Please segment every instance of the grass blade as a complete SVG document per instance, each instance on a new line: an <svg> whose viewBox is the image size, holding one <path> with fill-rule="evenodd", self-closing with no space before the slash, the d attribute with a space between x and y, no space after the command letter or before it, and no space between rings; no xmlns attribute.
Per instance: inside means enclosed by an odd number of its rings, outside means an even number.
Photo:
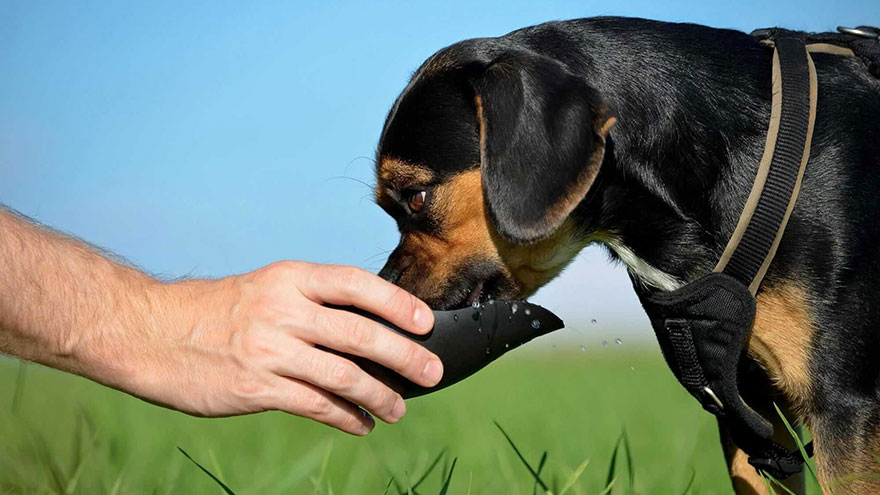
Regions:
<svg viewBox="0 0 880 495"><path fill-rule="evenodd" d="M406 495L413 495L413 491L412 484L410 481L407 471L404 471L404 476L406 484L407 492L406 490Z"/></svg>
<svg viewBox="0 0 880 495"><path fill-rule="evenodd" d="M222 479L226 477L223 472L217 459L213 449L209 449L208 452L214 470L217 474L218 478Z"/></svg>
<svg viewBox="0 0 880 495"><path fill-rule="evenodd" d="M389 489L394 481L394 476L392 476L389 480L384 489L382 493L382 495L387 495Z"/></svg>
<svg viewBox="0 0 880 495"><path fill-rule="evenodd" d="M572 474L566 482L562 489L560 490L559 495L563 495L571 489L581 476L589 463L591 459L587 458L583 462Z"/></svg>
<svg viewBox="0 0 880 495"><path fill-rule="evenodd" d="M124 471L124 469L119 471L119 473L114 482L112 486L108 492L105 492L109 495L119 495L122 486Z"/></svg>
<svg viewBox="0 0 880 495"><path fill-rule="evenodd" d="M616 481L615 477L608 482L606 486L603 490L599 495L606 495L610 493Z"/></svg>
<svg viewBox="0 0 880 495"><path fill-rule="evenodd" d="M608 472L606 478L606 490L610 490L616 478L615 479L616 462L618 450L620 446L623 436L621 435L618 439L616 443L612 453Z"/></svg>
<svg viewBox="0 0 880 495"><path fill-rule="evenodd" d="M787 430L794 440L804 460L804 463L809 472L816 487L820 486L819 485L817 476L812 466L809 462L809 457L806 452L803 442L798 434L791 425L776 403L774 401L774 407L777 413L782 420Z"/></svg>
<svg viewBox="0 0 880 495"><path fill-rule="evenodd" d="M769 494L775 494L775 492L772 487L769 481L763 472L759 471L758 470L759 475L761 478L767 490L768 495Z"/></svg>
<svg viewBox="0 0 880 495"><path fill-rule="evenodd" d="M783 490L790 495L796 495L795 493L771 475L764 472L765 477L770 480L771 483L777 486ZM775 493L773 490L769 493Z"/></svg>
<svg viewBox="0 0 880 495"><path fill-rule="evenodd" d="M413 484L412 489L415 492L418 488L425 480L436 467L444 457L446 453L446 449L444 447L437 456L429 465L422 475L418 478L416 482Z"/></svg>
<svg viewBox="0 0 880 495"><path fill-rule="evenodd" d="M627 435L625 428L621 434L623 441L624 452L627 463L628 475L630 491L634 493L634 471L631 453Z"/></svg>
<svg viewBox="0 0 880 495"><path fill-rule="evenodd" d="M535 480L545 492L549 491L549 488L527 461L522 454L511 438L497 421L493 421L496 426L502 433L521 461L526 467Z"/></svg>
<svg viewBox="0 0 880 495"><path fill-rule="evenodd" d="M548 451L544 451L541 458L540 458L538 466L536 471L539 477L541 475L542 471L547 459L548 455ZM537 489L538 485L536 481L533 484L533 489L532 491L533 495L537 495Z"/></svg>
<svg viewBox="0 0 880 495"><path fill-rule="evenodd" d="M694 469L692 469L690 478L683 492L682 491L682 495L687 495L688 493L692 487L695 479L695 475L696 473Z"/></svg>
<svg viewBox="0 0 880 495"><path fill-rule="evenodd" d="M447 476L441 489L438 495L446 495L450 485L451 480L455 467L458 458L454 458Z"/></svg>
<svg viewBox="0 0 880 495"><path fill-rule="evenodd" d="M215 483L219 485L227 495L235 495L235 492L231 490L228 486L207 469L191 457L185 450L178 446L177 449L188 459L212 479Z"/></svg>

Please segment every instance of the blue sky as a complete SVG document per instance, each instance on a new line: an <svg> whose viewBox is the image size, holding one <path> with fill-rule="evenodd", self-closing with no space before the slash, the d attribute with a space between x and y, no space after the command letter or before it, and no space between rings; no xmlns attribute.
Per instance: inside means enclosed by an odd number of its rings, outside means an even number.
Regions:
<svg viewBox="0 0 880 495"><path fill-rule="evenodd" d="M394 223L371 201L369 188L358 181L372 182L372 156L385 114L412 71L433 51L463 38L498 35L541 21L599 15L627 15L749 30L773 25L825 31L839 25L880 24L880 1L856 1L616 2L443 1L439 2L41 2L0 0L0 201L32 217L117 252L155 274L219 276L246 271L281 258L351 264L377 270L397 239ZM559 279L536 297L571 322L599 321L598 328L626 326L645 336L649 330L622 270L608 265L599 250L590 249Z"/></svg>

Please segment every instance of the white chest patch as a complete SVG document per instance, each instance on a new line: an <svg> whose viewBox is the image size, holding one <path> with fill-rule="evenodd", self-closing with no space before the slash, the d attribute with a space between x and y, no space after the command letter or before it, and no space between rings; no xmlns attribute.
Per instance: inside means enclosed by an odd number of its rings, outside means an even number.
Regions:
<svg viewBox="0 0 880 495"><path fill-rule="evenodd" d="M630 273L643 284L652 287L666 291L672 291L684 285L683 281L651 265L636 255L630 248L625 245L618 239L612 236L607 237L603 236L599 241L612 250L627 267Z"/></svg>

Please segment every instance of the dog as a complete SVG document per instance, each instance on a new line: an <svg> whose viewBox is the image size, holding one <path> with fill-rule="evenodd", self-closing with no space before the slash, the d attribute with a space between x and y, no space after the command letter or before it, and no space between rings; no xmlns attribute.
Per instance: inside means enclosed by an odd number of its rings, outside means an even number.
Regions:
<svg viewBox="0 0 880 495"><path fill-rule="evenodd" d="M598 242L627 267L634 284L669 291L712 271L731 235L751 189L765 143L771 107L771 48L740 31L626 18L593 18L539 24L495 38L468 39L440 50L420 66L390 110L377 147L375 200L397 223L402 239L379 274L439 309L455 308L489 299L523 300L554 278L585 246ZM747 344L751 367L739 384L746 401L773 422L779 443L795 447L771 404L808 427L814 439L817 474L825 493L880 493L880 257L880 85L857 59L827 54L813 54L820 90L810 157L798 199L777 252L757 296L757 316ZM762 479L722 428L722 444L736 494L767 493Z"/></svg>

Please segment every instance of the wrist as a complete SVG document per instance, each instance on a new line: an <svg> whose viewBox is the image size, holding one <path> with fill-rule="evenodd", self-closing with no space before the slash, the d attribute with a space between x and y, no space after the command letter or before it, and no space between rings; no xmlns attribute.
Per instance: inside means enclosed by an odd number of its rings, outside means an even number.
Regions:
<svg viewBox="0 0 880 495"><path fill-rule="evenodd" d="M126 336L122 341L109 347L116 350L102 355L100 369L109 381L99 380L109 385L129 392L152 401L164 404L170 402L162 395L170 390L169 383L183 381L194 378L179 375L188 372L189 360L194 354L212 354L222 347L222 329L234 303L230 303L229 279L212 280L194 279L170 283L156 282L142 289L143 302L139 306L137 321L124 332Z"/></svg>

